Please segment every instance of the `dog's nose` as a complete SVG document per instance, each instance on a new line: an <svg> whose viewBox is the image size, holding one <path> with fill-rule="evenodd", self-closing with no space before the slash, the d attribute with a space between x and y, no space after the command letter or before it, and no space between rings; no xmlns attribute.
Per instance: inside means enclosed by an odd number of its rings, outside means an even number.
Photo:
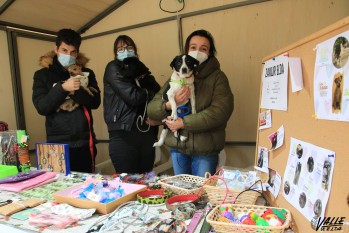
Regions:
<svg viewBox="0 0 349 233"><path fill-rule="evenodd" d="M182 73L184 73L184 74L188 72L188 70L185 66L183 69L182 67Z"/></svg>

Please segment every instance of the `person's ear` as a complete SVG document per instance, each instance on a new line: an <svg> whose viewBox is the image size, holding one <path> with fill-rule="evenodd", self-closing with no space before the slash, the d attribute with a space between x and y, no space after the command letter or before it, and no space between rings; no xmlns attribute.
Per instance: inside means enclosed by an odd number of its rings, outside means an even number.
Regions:
<svg viewBox="0 0 349 233"><path fill-rule="evenodd" d="M55 54L58 54L58 47L56 46L55 45L54 50Z"/></svg>

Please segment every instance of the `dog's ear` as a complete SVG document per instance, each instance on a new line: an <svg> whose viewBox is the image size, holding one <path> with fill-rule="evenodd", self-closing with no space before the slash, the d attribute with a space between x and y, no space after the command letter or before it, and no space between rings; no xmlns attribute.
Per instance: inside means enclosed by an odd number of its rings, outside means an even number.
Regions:
<svg viewBox="0 0 349 233"><path fill-rule="evenodd" d="M174 68L176 63L178 60L179 58L180 60L180 56L176 56L172 61L170 64L170 67L173 69Z"/></svg>
<svg viewBox="0 0 349 233"><path fill-rule="evenodd" d="M189 66L189 63L191 67L192 65L192 69L196 69L199 65L199 61L195 58L189 55L186 55L186 61Z"/></svg>

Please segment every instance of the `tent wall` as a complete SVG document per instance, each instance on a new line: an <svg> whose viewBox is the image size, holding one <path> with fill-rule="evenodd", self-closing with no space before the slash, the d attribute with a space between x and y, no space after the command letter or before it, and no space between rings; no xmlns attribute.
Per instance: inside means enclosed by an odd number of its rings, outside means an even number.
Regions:
<svg viewBox="0 0 349 233"><path fill-rule="evenodd" d="M320 5L317 0L285 0L263 1L204 0L196 1L187 0L184 10L176 14L165 13L159 9L159 1L149 0L129 1L95 25L82 35L84 39L80 50L90 58L89 67L95 71L100 87L103 91L103 74L107 62L113 59L113 43L116 37L121 34L128 34L134 39L138 46L141 59L150 69L161 85L170 77L171 71L169 64L174 56L180 53L180 47L184 42L185 38L194 30L204 28L213 34L218 52L217 56L221 64L221 68L229 78L231 87L235 97L235 109L227 128L227 165L241 167L252 166L254 159L257 121L258 117L258 100L261 74L260 65L263 57L268 54L312 33L348 15L349 1L345 0L322 0ZM31 143L45 140L44 121L36 112L31 103L32 76L39 67L36 62L41 55L52 48L54 43L43 40L23 38L19 35L16 40L18 47L18 57L20 72L20 76L12 77L8 63L9 57L1 53L0 59L4 59L5 69L6 91L0 87L1 106L4 98L12 100L11 91L11 78L22 81L24 113L27 131L31 136ZM93 113L97 138L103 141L108 139L108 133L103 118L103 105ZM97 163L106 160L108 156L107 143L103 143L98 146ZM6 115L1 111L0 119L10 122L16 114L10 103ZM163 7L169 10L175 10L180 8L178 1L163 1ZM6 50L6 33L0 31L0 46ZM17 128L11 123L12 128Z"/></svg>

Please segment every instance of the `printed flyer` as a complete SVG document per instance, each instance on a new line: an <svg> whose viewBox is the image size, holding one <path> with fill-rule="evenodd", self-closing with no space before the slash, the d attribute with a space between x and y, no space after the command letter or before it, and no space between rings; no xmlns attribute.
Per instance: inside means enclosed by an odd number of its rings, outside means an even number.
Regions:
<svg viewBox="0 0 349 233"><path fill-rule="evenodd" d="M348 60L349 54L349 30L343 33L317 45L316 48L316 59L314 71L314 102L315 114L318 119L334 120L341 121L349 121L349 64Z"/></svg>
<svg viewBox="0 0 349 233"><path fill-rule="evenodd" d="M316 146L312 144L293 138L291 138L290 148L288 160L283 178L283 195L285 199L304 215L309 221L314 220L316 221L319 217L323 218L330 193L335 160L335 152L322 148Z"/></svg>

